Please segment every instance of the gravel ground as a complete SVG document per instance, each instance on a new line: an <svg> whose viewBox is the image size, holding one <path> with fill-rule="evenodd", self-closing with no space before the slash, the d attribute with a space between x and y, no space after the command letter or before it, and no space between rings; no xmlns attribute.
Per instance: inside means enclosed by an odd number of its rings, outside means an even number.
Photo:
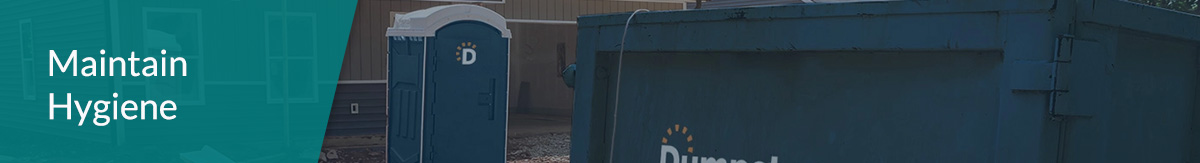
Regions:
<svg viewBox="0 0 1200 163"><path fill-rule="evenodd" d="M569 161L569 156L547 156L545 157L541 157L530 159L515 160L507 161L509 163L568 163Z"/></svg>
<svg viewBox="0 0 1200 163"><path fill-rule="evenodd" d="M318 161L320 163L380 163L384 162L385 157L384 153L385 147L381 146L374 146L370 147L356 147L332 149L323 149Z"/></svg>
<svg viewBox="0 0 1200 163"><path fill-rule="evenodd" d="M508 163L569 163L569 158L570 142L569 133L545 133L521 137L509 138L508 142L506 159ZM369 136L359 136L331 137L326 139L319 162L324 163L362 163L383 162L384 158L384 147L381 143L383 139L381 135L371 135Z"/></svg>
<svg viewBox="0 0 1200 163"><path fill-rule="evenodd" d="M570 142L569 133L550 133L525 137L513 138L509 138L508 143L508 150L507 157L508 163L565 163L569 162L569 158Z"/></svg>
<svg viewBox="0 0 1200 163"><path fill-rule="evenodd" d="M324 141L318 163L380 163L384 162L386 156L384 152L385 150L386 136L382 134L374 134L370 135L346 136L327 136Z"/></svg>
<svg viewBox="0 0 1200 163"><path fill-rule="evenodd" d="M508 163L569 163L570 137L570 116L554 116L523 114L511 114L509 121L506 159ZM323 143L320 163L364 163L383 162L386 156L385 147L386 135L380 134L373 134L369 135L337 136L327 136Z"/></svg>

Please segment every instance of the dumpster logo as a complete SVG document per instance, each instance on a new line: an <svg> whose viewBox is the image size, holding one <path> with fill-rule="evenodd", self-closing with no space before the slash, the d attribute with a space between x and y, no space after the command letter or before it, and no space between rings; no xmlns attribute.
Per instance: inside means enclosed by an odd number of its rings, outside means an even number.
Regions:
<svg viewBox="0 0 1200 163"><path fill-rule="evenodd" d="M456 58L457 61L461 61L462 66L463 65L469 65L473 64L476 60L476 53L475 49L477 45L470 42L462 42L457 48L457 52L456 50L455 55L459 57Z"/></svg>
<svg viewBox="0 0 1200 163"><path fill-rule="evenodd" d="M695 148L690 145L686 147L687 156L683 154L674 146L668 144L672 142L684 142L690 144L694 140L692 135L688 133L688 127L675 124L674 127L668 127L666 130L667 136L661 138L661 142L660 163L748 163L748 161L743 159L729 159L717 157L702 156L695 154ZM778 163L778 156L771 156L770 163ZM769 163L763 161L756 161L752 163ZM673 161L668 162L668 159Z"/></svg>
<svg viewBox="0 0 1200 163"><path fill-rule="evenodd" d="M687 135L688 129L686 126L681 127L679 124L675 124L673 128L667 128L666 133L667 133L667 137L662 137L662 142L665 146L669 141L668 137L672 136L673 134L677 132L682 138L682 136L686 136L686 142L690 143L694 140L693 139L692 135L688 134ZM692 153L694 152L694 148L690 146L686 148L688 153Z"/></svg>

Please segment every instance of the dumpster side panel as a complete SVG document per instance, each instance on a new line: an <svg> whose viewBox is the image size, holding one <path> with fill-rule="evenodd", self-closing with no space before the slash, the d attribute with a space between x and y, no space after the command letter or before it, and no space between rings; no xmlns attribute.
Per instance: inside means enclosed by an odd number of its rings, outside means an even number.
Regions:
<svg viewBox="0 0 1200 163"><path fill-rule="evenodd" d="M796 53L784 54L672 53L626 54L624 61L620 89L617 103L615 140L613 162L651 162L661 159L671 160L679 155L721 158L731 160L770 161L774 155L781 162L872 162L884 160L910 160L918 162L989 162L992 158L996 133L997 92L1002 90L997 83L1001 75L1002 57L998 52L883 52L879 53ZM667 144L678 150L678 155L661 153Z"/></svg>
<svg viewBox="0 0 1200 163"><path fill-rule="evenodd" d="M1197 43L1190 41L1182 40L1098 24L1088 24L1081 27L1079 36L1090 41L1076 41L1071 70L1071 102L1067 114L1087 117L1067 119L1066 123L1065 162L1187 162L1195 159L1196 137L1194 133L1197 91Z"/></svg>
<svg viewBox="0 0 1200 163"><path fill-rule="evenodd" d="M1184 44L1179 41L1152 38L1139 33L1126 31L1118 34L1115 63L1112 65L1114 78L1113 94L1118 97L1113 106L1109 121L1114 132L1109 133L1114 139L1111 153L1121 153L1121 155L1108 155L1112 162L1191 162L1184 159L1188 141L1197 137L1187 137L1187 130L1192 126L1188 124L1192 118L1189 114L1195 110L1194 102L1196 90L1197 77L1196 64L1197 60L1194 44Z"/></svg>
<svg viewBox="0 0 1200 163"><path fill-rule="evenodd" d="M991 90L977 98L992 102L971 113L988 112L991 119L1001 116L1022 121L994 120L981 124L987 132L963 131L962 135L974 135L978 138L955 143L979 146L973 153L957 153L969 157L916 155L893 153L879 153L870 157L857 157L803 150L821 149L808 144L815 142L790 142L791 150L774 150L781 147L761 142L790 141L782 139L760 139L756 136L741 135L727 138L760 143L756 145L708 144L712 146L730 146L742 148L764 148L738 153L713 154L730 151L704 151L718 157L749 157L744 159L765 161L783 151L787 158L832 161L870 161L863 159L890 160L908 158L932 161L983 162L998 160L1029 162L1037 159L1043 123L1044 94L1013 94L1007 86L1009 80L1027 80L1009 75L1010 62L1047 59L1053 46L1049 32L1048 14L1035 12L1003 15L999 12L963 12L945 13L814 17L767 19L747 19L736 15L759 15L774 12L791 13L785 10L716 10L705 13L730 15L729 20L669 23L637 23L641 20L659 20L664 15L684 13L649 13L644 17L635 17L629 28L626 42L620 42L620 34L626 33L622 25L580 26L580 67L577 81L590 83L578 85L573 140L573 161L603 162L613 156L613 161L644 161L662 156L657 146L642 147L645 143L638 144L624 140L647 135L625 135L633 133L652 133L625 128L625 125L646 124L645 117L662 117L670 114L652 116L613 109L628 107L614 99L617 89L627 91L628 86L616 86L617 58L615 52L624 45L625 50L639 54L678 55L689 57L710 52L729 52L717 58L740 59L729 55L744 56L771 55L852 54L864 56L878 56L917 54L911 63L950 64L918 54L933 53L946 57L971 56L981 52L993 57L995 69L971 69L967 71L986 71L994 76L961 79L987 81ZM703 101L706 106L718 106L722 102L732 105L751 105L746 102L702 98L692 99L685 97L702 95L695 92L678 96L684 99L659 103ZM770 83L730 83L716 84L690 80L677 83L696 82L694 90L718 87L771 86ZM705 108L689 114L754 116L757 112L772 113L770 109L741 113L721 112L715 108ZM742 122L732 124L757 124L761 126L786 126L809 125L793 118L770 124ZM871 133L855 131L837 133L822 131L824 137L862 136ZM842 152L876 153L889 147L846 149ZM799 84L818 82L837 83L816 78L792 79ZM757 75L780 76L803 76L791 73L766 71ZM761 104L785 109L801 106L793 103ZM754 79L760 76L738 76L747 74L722 74L731 79ZM1004 42L1005 31L1022 34L1010 36L1023 41ZM854 130L869 130L871 125L841 125ZM881 142L907 142L899 139L869 139L860 137L852 140L877 140ZM1035 22L1021 26L1003 26L1001 22ZM1001 52L1010 50L1018 52L1014 58L1001 57ZM621 72L657 71L674 72L646 66L644 70L634 70ZM661 88L651 92L688 92L683 90ZM774 93L801 90L778 86ZM683 67L706 68L698 63L681 63ZM767 129L736 131L747 133L763 133ZM931 120L942 123L961 123L951 119ZM669 78L648 78L643 81L670 81ZM894 144L890 150L914 150ZM957 134L935 133L933 137L947 137ZM684 58L654 58L653 60L688 60ZM797 58L782 57L775 59L798 62ZM796 132L805 132L807 128L787 128ZM625 63L647 59L624 58ZM938 75L907 72L915 76ZM739 95L747 96L754 91L746 90ZM808 107L837 106L832 103ZM621 98L628 98L628 92L620 92ZM622 83L639 83L626 79L621 79ZM948 150L940 147L929 147L930 150ZM916 110L918 114L931 113L926 110ZM969 86L947 85L958 89ZM890 85L871 85L881 89ZM870 110L867 106L849 107ZM608 20L603 18L588 18L597 21ZM943 89L926 85L925 89ZM644 140L663 141L658 137ZM962 92L946 92L952 94L970 94ZM643 116L643 118L626 118L626 116ZM828 157L807 157L820 154ZM845 64L860 65L844 60ZM871 61L871 57L857 58ZM725 69L739 69L728 65ZM727 93L719 90L709 93Z"/></svg>
<svg viewBox="0 0 1200 163"><path fill-rule="evenodd" d="M575 94L574 98L571 136L572 140L571 147L571 162L603 162L603 158L597 156L607 156L607 139L604 138L605 130L604 112L608 108L604 102L608 96L597 90L607 90L607 77L600 78L601 74L596 65L599 59L594 50L596 41L582 38L598 38L598 28L581 26L578 33L579 37L577 49L577 67Z"/></svg>

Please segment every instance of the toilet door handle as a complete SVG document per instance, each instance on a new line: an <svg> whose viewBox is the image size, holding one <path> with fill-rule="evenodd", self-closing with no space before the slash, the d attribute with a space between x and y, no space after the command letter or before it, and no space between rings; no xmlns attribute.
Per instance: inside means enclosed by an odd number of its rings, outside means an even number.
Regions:
<svg viewBox="0 0 1200 163"><path fill-rule="evenodd" d="M490 110L488 117L488 120L495 120L496 104L495 106L496 87L495 83L496 83L495 79L490 79L490 87L488 91L479 93L479 98L478 105L483 106L487 106Z"/></svg>

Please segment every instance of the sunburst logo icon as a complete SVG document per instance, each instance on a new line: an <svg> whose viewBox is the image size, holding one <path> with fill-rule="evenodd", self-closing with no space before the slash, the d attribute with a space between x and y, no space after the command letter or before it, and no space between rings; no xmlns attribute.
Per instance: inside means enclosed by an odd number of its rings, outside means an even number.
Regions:
<svg viewBox="0 0 1200 163"><path fill-rule="evenodd" d="M684 141L689 142L689 143L693 141L693 136L690 134L688 134L688 127L679 125L680 124L675 124L673 128L668 127L666 131L667 135L668 136L662 137L662 142L664 145L669 144L667 143L672 141L668 138L678 134L677 138L678 137L685 137ZM689 146L687 148L687 152L689 153L693 153L694 151L693 147ZM675 141L679 141L678 139Z"/></svg>
<svg viewBox="0 0 1200 163"><path fill-rule="evenodd" d="M459 44L461 45L457 47L456 48L455 55L457 56L456 59L457 61L461 61L462 65L469 65L473 64L476 60L476 53L475 49L478 45L471 43L473 42L463 42Z"/></svg>

